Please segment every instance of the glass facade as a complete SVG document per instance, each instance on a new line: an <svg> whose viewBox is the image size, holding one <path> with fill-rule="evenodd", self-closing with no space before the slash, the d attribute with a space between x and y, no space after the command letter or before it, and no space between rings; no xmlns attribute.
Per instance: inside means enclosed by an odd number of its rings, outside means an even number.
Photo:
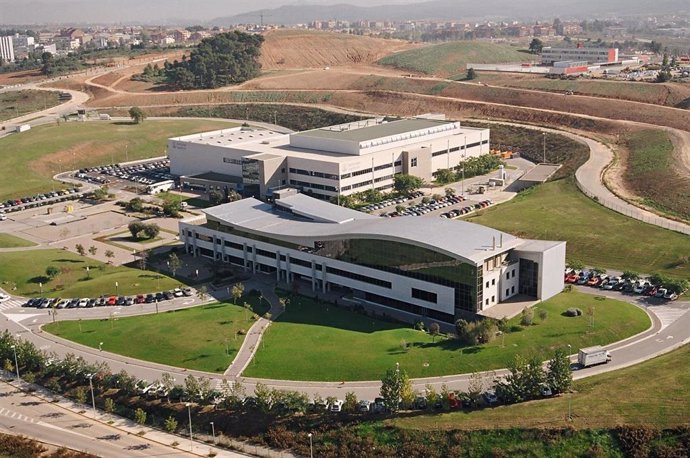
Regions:
<svg viewBox="0 0 690 458"><path fill-rule="evenodd" d="M350 263L393 273L454 288L455 292L455 309L474 312L481 309L482 293L482 266L477 267L426 248L400 242L368 239L345 239L333 241L316 241L314 254Z"/></svg>

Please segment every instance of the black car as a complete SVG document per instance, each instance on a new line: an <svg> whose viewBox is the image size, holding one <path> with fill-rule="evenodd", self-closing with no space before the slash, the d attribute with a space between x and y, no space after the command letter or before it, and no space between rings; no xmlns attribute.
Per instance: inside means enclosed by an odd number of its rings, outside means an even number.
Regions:
<svg viewBox="0 0 690 458"><path fill-rule="evenodd" d="M89 299L86 306L87 308L91 308L95 306L97 302L97 299L93 298L92 298L90 299Z"/></svg>
<svg viewBox="0 0 690 458"><path fill-rule="evenodd" d="M159 292L155 294L155 300L160 302L167 299L166 298L165 295L161 292Z"/></svg>
<svg viewBox="0 0 690 458"><path fill-rule="evenodd" d="M154 295L152 294L147 294L145 299L145 303L153 303L156 299Z"/></svg>
<svg viewBox="0 0 690 458"><path fill-rule="evenodd" d="M79 300L78 298L74 298L73 300L72 298L67 306L67 308L75 308L78 306Z"/></svg>
<svg viewBox="0 0 690 458"><path fill-rule="evenodd" d="M164 291L163 294L166 300L170 300L174 298L175 297L173 292L171 291Z"/></svg>
<svg viewBox="0 0 690 458"><path fill-rule="evenodd" d="M41 300L40 299L32 298L33 299L29 299L24 305L23 303L23 307L36 307L37 303Z"/></svg>
<svg viewBox="0 0 690 458"><path fill-rule="evenodd" d="M126 301L126 297L122 296L120 296L117 298L116 305L125 305Z"/></svg>

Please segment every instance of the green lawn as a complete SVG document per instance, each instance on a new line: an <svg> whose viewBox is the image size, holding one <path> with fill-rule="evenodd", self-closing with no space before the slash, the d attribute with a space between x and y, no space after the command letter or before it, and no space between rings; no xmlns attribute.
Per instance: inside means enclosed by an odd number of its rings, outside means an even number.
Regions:
<svg viewBox="0 0 690 458"><path fill-rule="evenodd" d="M474 41L457 41L433 45L391 54L379 60L379 64L392 66L397 68L444 76L456 75L465 73L467 63L508 63L535 60L536 56L521 52L517 48L506 45L484 42Z"/></svg>
<svg viewBox="0 0 690 458"><path fill-rule="evenodd" d="M690 184L686 177L678 173L674 157L674 147L668 133L661 130L647 129L628 134L623 138L629 154L625 176L626 183L637 195L643 197L645 203L663 212L669 213L675 216L690 220Z"/></svg>
<svg viewBox="0 0 690 458"><path fill-rule="evenodd" d="M680 349L670 353L631 367L591 377L575 382L574 393L547 400L543 400L467 413L449 413L419 416L391 421L398 427L424 430L435 429L558 428L573 426L578 429L591 428L610 428L623 424L653 425L658 428L668 428L681 425L688 426L690 407L690 358L690 346L686 345ZM566 421L569 401L572 405L573 422Z"/></svg>
<svg viewBox="0 0 690 458"><path fill-rule="evenodd" d="M53 185L52 176L59 172L89 166L161 156L165 155L167 140L170 137L234 126L228 122L201 120L188 120L154 121L148 120L139 125L120 122L92 122L80 123L74 122L49 125L37 127L20 135L13 135L0 140L0 150L12 153L0 155L0 200L39 193L52 189Z"/></svg>
<svg viewBox="0 0 690 458"><path fill-rule="evenodd" d="M598 204L578 191L572 177L561 180L547 183L523 192L510 202L478 212L478 216L470 216L467 220L511 233L526 238L561 240L567 241L568 259L580 261L590 266L598 266L621 270L631 270L644 273L661 272L675 278L690 278L690 237L638 221L621 215Z"/></svg>
<svg viewBox="0 0 690 458"><path fill-rule="evenodd" d="M0 233L0 248L5 248L26 247L35 246L36 244L27 240L20 238L10 234L4 233Z"/></svg>
<svg viewBox="0 0 690 458"><path fill-rule="evenodd" d="M230 364L242 343L244 335L234 335L241 329L248 330L253 323L252 314L240 306L222 303L217 303L177 311L134 317L121 318L113 321L103 320L61 321L44 326L45 331L91 347L98 348L99 342L103 342L103 348L107 351L152 362L210 372L224 372ZM249 302L257 313L265 313L268 309L266 303L259 305L257 296L248 295L241 300Z"/></svg>
<svg viewBox="0 0 690 458"><path fill-rule="evenodd" d="M466 373L506 367L516 353L527 356L535 355L548 360L555 348L570 344L574 348L617 341L647 329L649 325L649 319L644 311L627 303L608 299L596 300L594 296L575 292L562 294L538 306L548 312L546 321L522 330L518 325L519 317L511 321L518 329L506 335L504 343L499 339L489 344L472 347L462 347L454 340L439 338L435 341L425 333L395 324L374 319L302 297L292 299L286 310L268 330L261 347L243 375L253 377L299 380L319 380L328 381L380 379L386 369L395 366L396 361L413 377L420 377ZM588 327L588 317L567 318L560 314L569 307L576 306L586 310L589 305L595 306L595 328L590 331ZM409 349L403 350L401 344L404 339Z"/></svg>
<svg viewBox="0 0 690 458"><path fill-rule="evenodd" d="M20 91L16 91L0 93L0 121L10 119L46 109L60 104L58 97L58 92L33 90L24 90Z"/></svg>
<svg viewBox="0 0 690 458"><path fill-rule="evenodd" d="M123 266L115 267L66 251L54 250L36 250L21 252L10 252L0 253L0 278L5 285L17 286L16 294L27 296L41 296L41 287L39 283L43 284L43 296L52 297L97 297L104 294L121 294L125 295L154 292L176 287L181 283L169 277L152 272ZM51 281L46 276L47 266L54 266L62 271ZM115 285L116 281L118 283L117 292ZM89 265L88 276L86 270Z"/></svg>

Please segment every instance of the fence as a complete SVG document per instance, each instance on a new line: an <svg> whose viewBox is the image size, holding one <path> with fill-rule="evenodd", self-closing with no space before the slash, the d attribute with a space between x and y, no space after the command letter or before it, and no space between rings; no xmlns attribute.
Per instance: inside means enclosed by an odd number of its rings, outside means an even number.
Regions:
<svg viewBox="0 0 690 458"><path fill-rule="evenodd" d="M625 216L666 229L689 235L690 235L690 225L654 215L644 210L626 202L619 198L615 197L607 197L597 195L586 188L580 181L576 172L576 184L580 191L600 204Z"/></svg>

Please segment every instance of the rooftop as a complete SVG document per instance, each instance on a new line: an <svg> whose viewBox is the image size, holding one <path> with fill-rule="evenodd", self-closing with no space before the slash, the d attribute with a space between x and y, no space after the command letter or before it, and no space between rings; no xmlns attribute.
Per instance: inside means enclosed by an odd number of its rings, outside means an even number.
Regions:
<svg viewBox="0 0 690 458"><path fill-rule="evenodd" d="M233 127L219 130L171 138L172 141L177 141L228 147L235 147L248 142L267 140L285 135L280 133L269 130L250 128Z"/></svg>
<svg viewBox="0 0 690 458"><path fill-rule="evenodd" d="M483 226L463 221L421 217L382 218L320 201L302 194L297 194L276 201L277 205L287 208L292 212L281 211L270 204L251 198L222 205L204 210L208 217L251 232L306 246L312 245L315 240L335 240L345 238L368 238L400 241L426 247L476 265L483 263L486 258L521 245L523 241L509 234Z"/></svg>
<svg viewBox="0 0 690 458"><path fill-rule="evenodd" d="M429 119L423 118L413 118L371 124L376 120L368 120L350 123L346 125L335 126L324 128L310 130L292 134L293 137L314 137L353 142L364 142L386 137L406 134L410 132L430 129L435 131L448 130L452 129L455 123L451 121Z"/></svg>

